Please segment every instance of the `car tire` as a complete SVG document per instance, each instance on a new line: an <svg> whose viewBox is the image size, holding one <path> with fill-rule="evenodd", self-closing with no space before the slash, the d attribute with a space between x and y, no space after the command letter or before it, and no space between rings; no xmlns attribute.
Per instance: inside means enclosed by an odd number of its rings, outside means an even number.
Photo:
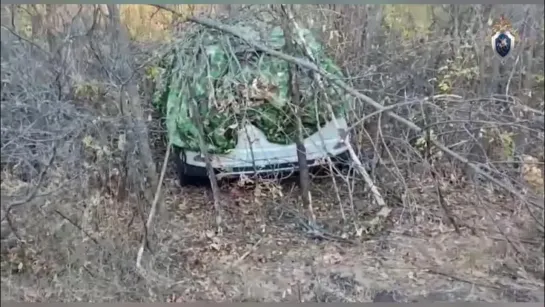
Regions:
<svg viewBox="0 0 545 307"><path fill-rule="evenodd" d="M183 151L182 149L177 147L173 147L173 152L174 156L173 159L175 163L177 176L178 176L178 180L181 187L185 186L191 181L188 175L187 174L187 165L186 161L182 157Z"/></svg>
<svg viewBox="0 0 545 307"><path fill-rule="evenodd" d="M343 169L351 169L351 166L353 161L348 151L345 152L335 157L338 165ZM362 153L359 157L360 161L368 172L370 172L372 168L373 158L368 154Z"/></svg>
<svg viewBox="0 0 545 307"><path fill-rule="evenodd" d="M336 162L342 166L344 167L348 167L352 160L350 155L348 151L346 151L341 154L335 157Z"/></svg>
<svg viewBox="0 0 545 307"><path fill-rule="evenodd" d="M179 183L181 187L188 186L206 186L210 184L207 174L206 168L199 167L193 166L186 162L186 157L185 153L183 149L178 147L173 147L174 160Z"/></svg>

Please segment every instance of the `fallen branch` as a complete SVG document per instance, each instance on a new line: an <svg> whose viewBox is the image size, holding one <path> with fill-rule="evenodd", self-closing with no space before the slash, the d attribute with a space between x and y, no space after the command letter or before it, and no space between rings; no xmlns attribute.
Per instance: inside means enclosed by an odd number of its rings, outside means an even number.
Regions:
<svg viewBox="0 0 545 307"><path fill-rule="evenodd" d="M154 198L148 218L145 227L144 232L139 249L137 253L136 266L138 270L144 270L141 264L142 257L143 255L144 249L148 242L148 232L151 227L153 219L157 211L157 208L159 201L161 193L162 185L166 171L167 166L169 159L171 147L170 141L167 147L167 151L164 158L163 164L157 186Z"/></svg>
<svg viewBox="0 0 545 307"><path fill-rule="evenodd" d="M262 242L263 238L260 238L256 243L239 258L232 264L232 267L236 267L248 256L252 253L256 251L260 243Z"/></svg>
<svg viewBox="0 0 545 307"><path fill-rule="evenodd" d="M88 238L94 243L98 245L100 244L97 239L94 238L89 232L84 229L76 222L60 211L58 210L54 210L55 213L67 221L80 231Z"/></svg>
<svg viewBox="0 0 545 307"><path fill-rule="evenodd" d="M387 217L391 210L388 207L378 189L372 180L370 176L356 154L348 139L348 134L341 139L342 143L346 145L350 155L351 159L359 173L361 174L365 182L368 186L371 191L376 202L381 208L381 209L377 214L378 217ZM328 104L327 106L331 115L333 119L334 124L338 130L339 128L332 109L331 105Z"/></svg>
<svg viewBox="0 0 545 307"><path fill-rule="evenodd" d="M466 279L467 278L460 277L453 273L448 272L446 271L433 268L429 267L431 268L422 268L426 273L431 274L437 275L449 278L453 280L469 284L497 290L502 290L502 288L492 284L488 284L474 281Z"/></svg>

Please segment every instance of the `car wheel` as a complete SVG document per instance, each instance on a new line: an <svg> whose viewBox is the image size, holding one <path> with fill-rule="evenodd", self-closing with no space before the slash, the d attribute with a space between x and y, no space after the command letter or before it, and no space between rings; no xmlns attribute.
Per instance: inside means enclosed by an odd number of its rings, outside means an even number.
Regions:
<svg viewBox="0 0 545 307"><path fill-rule="evenodd" d="M338 163L342 170L343 169L351 169L352 163L353 161L348 151L347 151L336 157L337 164ZM359 155L359 157L360 161L367 171L370 172L372 169L372 165L373 161L372 154L367 154L363 153Z"/></svg>
<svg viewBox="0 0 545 307"><path fill-rule="evenodd" d="M193 186L198 187L207 186L210 184L205 167L197 167L192 165L186 161L186 155L183 149L177 147L173 147L174 161L176 166L176 170L180 186Z"/></svg>
<svg viewBox="0 0 545 307"><path fill-rule="evenodd" d="M177 147L173 147L173 149L174 157L173 157L176 167L176 171L177 173L180 186L186 186L190 180L189 176L188 176L186 171L187 169L187 165L185 159L185 154L184 154L182 149Z"/></svg>
<svg viewBox="0 0 545 307"><path fill-rule="evenodd" d="M337 162L343 166L349 166L352 160L350 155L348 151L346 151L336 157Z"/></svg>

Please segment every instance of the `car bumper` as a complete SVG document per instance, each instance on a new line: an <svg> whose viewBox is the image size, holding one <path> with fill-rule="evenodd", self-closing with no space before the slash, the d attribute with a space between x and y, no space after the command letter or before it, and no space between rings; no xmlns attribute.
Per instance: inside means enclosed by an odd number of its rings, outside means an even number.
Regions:
<svg viewBox="0 0 545 307"><path fill-rule="evenodd" d="M299 169L296 144L283 145L273 144L268 142L264 133L250 124L239 132L237 146L230 152L226 154L211 155L211 164L218 178L239 176L243 174L250 174L275 173L295 172ZM345 119L341 118L333 122L328 123L318 131L304 140L308 167L319 166L325 162L327 157L337 157L347 152L348 148L344 142L348 139L347 130L347 123ZM187 175L206 174L206 165L204 156L197 152L185 151L184 158Z"/></svg>
<svg viewBox="0 0 545 307"><path fill-rule="evenodd" d="M236 178L245 175L249 177L257 175L271 175L282 174L288 176L299 171L299 165L298 161L293 162L276 164L270 164L264 167L260 167L244 166L233 168L229 170L221 169L213 167L217 179L232 178ZM189 164L185 164L185 175L195 177L206 177L207 173L206 166L197 166ZM309 169L312 169L326 164L327 160L323 158L321 159L307 160L307 165ZM336 156L332 156L330 157L333 163L346 163L346 157L347 153L346 151Z"/></svg>

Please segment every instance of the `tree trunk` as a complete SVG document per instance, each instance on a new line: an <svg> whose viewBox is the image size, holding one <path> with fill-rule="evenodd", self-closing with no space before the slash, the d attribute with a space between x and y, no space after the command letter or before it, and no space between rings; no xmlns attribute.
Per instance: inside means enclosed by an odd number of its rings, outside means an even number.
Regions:
<svg viewBox="0 0 545 307"><path fill-rule="evenodd" d="M122 25L120 19L119 5L111 4L107 5L110 22L109 26L111 36L112 52L112 56L117 67L113 67L115 68L120 85L126 99L120 100L120 108L124 114L129 118L125 128L128 141L133 143L137 150L139 163L129 163L129 161L125 161L127 167L139 166L140 163L146 170L146 180L149 186L144 188L144 194L148 202L153 202L153 190L158 186L158 179L156 167L150 146L147 127L145 123L143 104L139 96L136 82L132 79L134 63L130 52L128 35Z"/></svg>
<svg viewBox="0 0 545 307"><path fill-rule="evenodd" d="M303 109L301 103L297 75L297 65L293 65L292 63L288 63L289 71L289 83L290 85L288 94L291 98L293 114L296 119L298 133L295 141L296 145L299 168L299 175L300 189L303 206L309 208L311 221L314 225L315 222L315 216L312 207L310 192L310 184L309 171L307 161L306 149L304 145L304 128L302 124L300 111ZM282 5L282 11L284 11L282 24L285 40L285 46L286 54L294 53L295 47L292 38L292 32L290 18L287 11L289 9L286 5Z"/></svg>
<svg viewBox="0 0 545 307"><path fill-rule="evenodd" d="M191 109L193 114L192 119L198 130L198 136L200 149L201 153L204 157L206 165L208 177L211 185L213 196L213 200L214 208L216 212L216 223L218 228L218 232L221 232L222 217L221 216L221 197L219 188L216 176L213 167L211 163L210 156L207 145L205 141L205 137L203 123L197 102L193 101L191 104Z"/></svg>

